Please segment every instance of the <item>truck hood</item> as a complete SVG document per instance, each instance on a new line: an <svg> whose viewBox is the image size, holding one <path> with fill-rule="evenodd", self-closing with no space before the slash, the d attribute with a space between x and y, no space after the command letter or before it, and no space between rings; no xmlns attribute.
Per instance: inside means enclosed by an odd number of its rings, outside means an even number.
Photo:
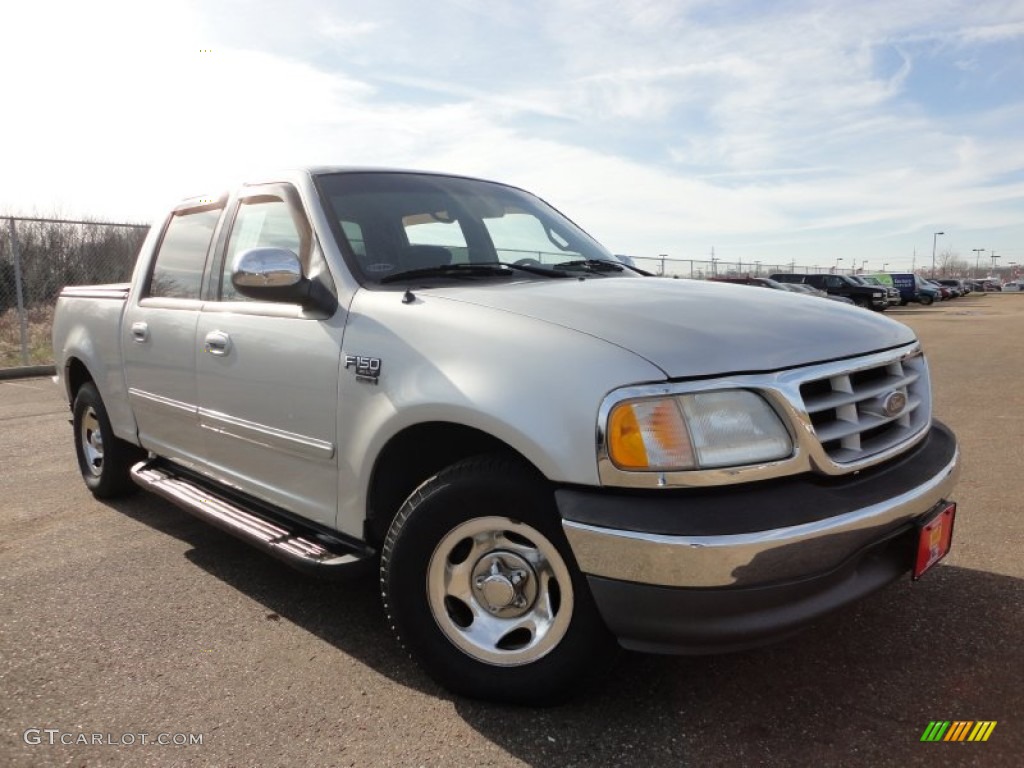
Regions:
<svg viewBox="0 0 1024 768"><path fill-rule="evenodd" d="M596 337L636 353L663 370L669 378L705 377L727 374L764 372L857 356L914 342L915 334L906 326L871 311L822 298L748 286L659 278L591 278L582 280L568 279L416 289L417 294L472 304L544 321Z"/></svg>

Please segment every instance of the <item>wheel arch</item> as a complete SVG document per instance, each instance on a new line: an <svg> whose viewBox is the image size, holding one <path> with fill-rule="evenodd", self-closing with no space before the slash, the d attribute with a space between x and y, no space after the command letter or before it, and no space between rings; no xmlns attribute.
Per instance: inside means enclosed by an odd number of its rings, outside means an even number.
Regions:
<svg viewBox="0 0 1024 768"><path fill-rule="evenodd" d="M95 378L89 370L85 363L77 357L71 356L65 363L65 378L66 394L69 402L73 403L78 392L85 383L92 382L95 384Z"/></svg>
<svg viewBox="0 0 1024 768"><path fill-rule="evenodd" d="M453 422L435 421L407 426L390 438L378 455L371 473L367 497L367 506L364 537L371 546L378 547L382 544L389 528L401 505L416 488L439 471L463 459L482 454L501 454L512 456L544 479L543 473L520 452L507 443L482 430Z"/></svg>

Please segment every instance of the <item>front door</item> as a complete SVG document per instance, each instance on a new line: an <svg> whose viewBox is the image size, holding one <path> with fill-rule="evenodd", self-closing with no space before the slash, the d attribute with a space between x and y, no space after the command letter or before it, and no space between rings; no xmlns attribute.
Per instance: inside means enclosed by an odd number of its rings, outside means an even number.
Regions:
<svg viewBox="0 0 1024 768"><path fill-rule="evenodd" d="M287 248L298 254L306 273L329 283L330 279L294 189L280 185L249 188L234 206L230 230L211 285L212 300L204 304L196 327L198 416L204 437L207 471L218 479L249 494L325 525L334 526L337 506L337 407L340 351L346 311L340 308L331 316L307 312L297 305L250 300L236 293L229 279L234 258L247 249L264 246Z"/></svg>

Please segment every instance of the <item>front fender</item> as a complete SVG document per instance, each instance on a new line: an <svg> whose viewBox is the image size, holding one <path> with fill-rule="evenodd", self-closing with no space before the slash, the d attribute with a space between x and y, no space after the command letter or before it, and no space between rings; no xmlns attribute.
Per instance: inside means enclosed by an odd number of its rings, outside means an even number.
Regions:
<svg viewBox="0 0 1024 768"><path fill-rule="evenodd" d="M381 360L379 384L357 379L353 370L343 370L339 388L339 529L357 536L362 531L367 495L376 460L389 441L403 430L426 422L445 422L473 428L508 444L553 482L598 485L596 446L597 415L602 400L610 391L626 384L664 381L664 372L635 354L597 338L539 320L423 294L413 304L403 304L399 293L362 291L354 299L342 355L371 356Z"/></svg>

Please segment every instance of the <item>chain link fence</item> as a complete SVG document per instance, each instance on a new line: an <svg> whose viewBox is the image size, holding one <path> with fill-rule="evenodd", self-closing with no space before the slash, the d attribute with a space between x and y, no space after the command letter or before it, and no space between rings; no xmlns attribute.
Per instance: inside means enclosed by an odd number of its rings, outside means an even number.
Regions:
<svg viewBox="0 0 1024 768"><path fill-rule="evenodd" d="M130 278L138 252L149 228L145 225L21 217L2 217L0 221L0 370L20 367L52 365L51 332L54 307L61 289L67 285L78 285L127 282Z"/></svg>
<svg viewBox="0 0 1024 768"><path fill-rule="evenodd" d="M666 255L657 257L618 256L635 266L655 275L673 278L698 279L708 279L714 277L767 277L776 273L815 274L819 273L852 274L853 270L838 268L834 265L820 265L804 266L795 262L779 263L771 263L756 261L730 261L714 258L706 260L673 258Z"/></svg>

